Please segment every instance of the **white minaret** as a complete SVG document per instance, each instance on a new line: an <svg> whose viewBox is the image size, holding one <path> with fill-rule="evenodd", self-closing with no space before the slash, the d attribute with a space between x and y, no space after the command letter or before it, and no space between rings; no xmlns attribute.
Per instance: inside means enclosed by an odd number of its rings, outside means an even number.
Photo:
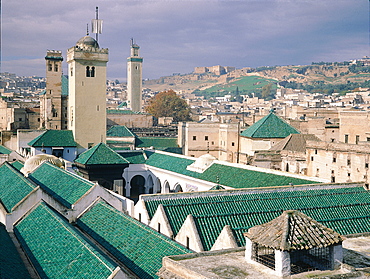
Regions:
<svg viewBox="0 0 370 279"><path fill-rule="evenodd" d="M139 46L133 42L133 39L131 39L131 55L127 59L127 97L128 101L127 104L129 109L136 112L142 112L142 66L143 58L139 56Z"/></svg>
<svg viewBox="0 0 370 279"><path fill-rule="evenodd" d="M108 49L100 48L97 41L93 38L89 36L85 36L78 41L75 46L71 47L67 52L67 57L69 80L68 124L68 129L73 131L74 137L78 145L78 153L99 143L106 141L106 65L108 61Z"/></svg>

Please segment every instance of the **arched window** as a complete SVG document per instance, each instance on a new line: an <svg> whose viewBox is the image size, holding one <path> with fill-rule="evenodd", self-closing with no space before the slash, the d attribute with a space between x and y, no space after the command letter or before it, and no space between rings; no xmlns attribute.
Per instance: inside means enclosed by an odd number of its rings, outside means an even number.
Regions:
<svg viewBox="0 0 370 279"><path fill-rule="evenodd" d="M136 202L138 200L139 196L140 195L145 193L145 179L144 177L140 175L137 175L133 177L130 182L131 189L130 194L130 198Z"/></svg>
<svg viewBox="0 0 370 279"><path fill-rule="evenodd" d="M48 63L48 71L52 71L52 64L50 63Z"/></svg>
<svg viewBox="0 0 370 279"><path fill-rule="evenodd" d="M58 65L56 62L54 65L54 71L57 72L58 72Z"/></svg>
<svg viewBox="0 0 370 279"><path fill-rule="evenodd" d="M90 77L90 67L88 66L86 66L86 77Z"/></svg>
<svg viewBox="0 0 370 279"><path fill-rule="evenodd" d="M94 77L95 77L95 67L93 67L95 66L91 67L91 75L89 76Z"/></svg>

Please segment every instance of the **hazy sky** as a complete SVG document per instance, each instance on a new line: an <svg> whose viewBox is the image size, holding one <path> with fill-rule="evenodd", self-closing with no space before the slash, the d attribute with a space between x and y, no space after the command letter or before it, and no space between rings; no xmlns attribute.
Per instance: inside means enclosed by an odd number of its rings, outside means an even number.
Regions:
<svg viewBox="0 0 370 279"><path fill-rule="evenodd" d="M303 65L321 61L344 61L369 56L369 0L363 0L182 0L145 0L96 0L2 0L2 70L25 76L32 75L45 76L45 56L47 49L62 50L64 58L68 48L74 46L77 41L86 34L86 26L95 16L95 7L99 6L99 17L104 20L103 33L99 37L100 47L109 48L109 58L107 76L112 79L117 78L123 82L126 78L126 59L129 55L129 43L132 36L140 47L140 53L144 60L142 77L152 79L175 73L191 73L196 66L211 66L215 65L234 66L238 68L249 67L283 65Z"/></svg>

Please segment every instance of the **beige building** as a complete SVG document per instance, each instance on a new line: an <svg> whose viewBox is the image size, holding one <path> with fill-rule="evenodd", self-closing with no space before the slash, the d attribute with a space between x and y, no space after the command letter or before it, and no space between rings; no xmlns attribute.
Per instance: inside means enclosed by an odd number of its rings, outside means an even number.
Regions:
<svg viewBox="0 0 370 279"><path fill-rule="evenodd" d="M40 128L48 129L61 130L67 129L67 99L68 93L63 95L62 92L63 77L62 74L62 63L63 59L61 51L48 50L45 58L46 62L46 88L40 98Z"/></svg>
<svg viewBox="0 0 370 279"><path fill-rule="evenodd" d="M339 183L356 181L357 182L364 181L369 188L369 181L368 174L369 176L370 153L370 145L366 144L358 144L332 143L307 141L307 176L315 176L320 178L331 179L331 181Z"/></svg>
<svg viewBox="0 0 370 279"><path fill-rule="evenodd" d="M89 36L85 36L78 41L75 46L68 49L67 56L69 80L68 129L73 131L74 137L77 144L79 153L85 149L106 141L106 65L108 61L108 49L100 48L97 41Z"/></svg>
<svg viewBox="0 0 370 279"><path fill-rule="evenodd" d="M237 162L237 154L239 142L238 143L239 124L211 123L205 120L205 123L189 122L183 122L179 123L178 134L178 145L183 148L184 155L195 157L199 157L204 154L208 153L220 160L230 162Z"/></svg>
<svg viewBox="0 0 370 279"><path fill-rule="evenodd" d="M359 111L355 110L353 111L343 111L339 113L340 125L339 137L339 141L343 143L356 144L360 142L365 142L370 141L370 111Z"/></svg>

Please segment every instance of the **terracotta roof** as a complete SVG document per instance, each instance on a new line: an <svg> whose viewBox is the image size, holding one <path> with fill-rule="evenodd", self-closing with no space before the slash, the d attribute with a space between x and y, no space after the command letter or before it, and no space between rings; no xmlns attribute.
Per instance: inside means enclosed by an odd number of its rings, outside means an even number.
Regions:
<svg viewBox="0 0 370 279"><path fill-rule="evenodd" d="M241 133L241 136L253 138L284 138L291 134L299 134L300 132L293 127L284 120L276 115L272 111L270 113L249 127Z"/></svg>
<svg viewBox="0 0 370 279"><path fill-rule="evenodd" d="M279 250L285 251L309 249L316 247L325 247L339 243L343 241L341 235L330 229L304 214L296 210L283 211L283 214L267 223L250 228L244 235L256 243Z"/></svg>
<svg viewBox="0 0 370 279"><path fill-rule="evenodd" d="M306 150L306 141L310 140L311 141L319 141L321 140L314 135L312 134L291 134L270 148L270 150L285 150L290 151L303 152L303 154Z"/></svg>

